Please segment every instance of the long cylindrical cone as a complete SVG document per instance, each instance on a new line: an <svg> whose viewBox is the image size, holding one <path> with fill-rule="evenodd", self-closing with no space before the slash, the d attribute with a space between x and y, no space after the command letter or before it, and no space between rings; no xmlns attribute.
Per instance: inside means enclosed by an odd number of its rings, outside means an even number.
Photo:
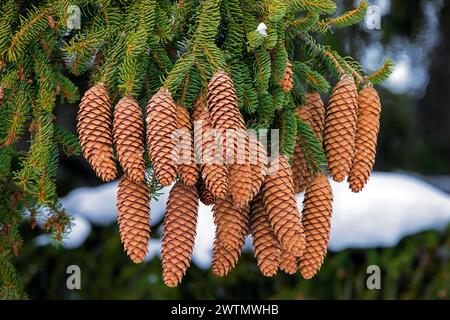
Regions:
<svg viewBox="0 0 450 320"><path fill-rule="evenodd" d="M165 284L170 287L175 287L180 283L190 264L195 241L198 210L198 195L195 188L186 186L179 180L172 188L168 199L163 226L163 233L161 247L161 255L163 270L163 276Z"/></svg>
<svg viewBox="0 0 450 320"><path fill-rule="evenodd" d="M85 93L80 103L77 118L77 130L83 155L92 167L99 178L106 182L114 180L117 175L117 169L113 159L112 115L111 112L111 106L107 90L103 85L99 84L92 87Z"/></svg>
<svg viewBox="0 0 450 320"><path fill-rule="evenodd" d="M368 87L361 90L359 94L359 99L358 118L356 138L355 142L356 146L355 154L352 165L348 181L353 192L360 192L368 180L372 171L375 161L377 140L380 124L381 103L377 91L372 87Z"/></svg>
<svg viewBox="0 0 450 320"><path fill-rule="evenodd" d="M270 277L276 274L280 263L281 247L279 242L271 226L266 212L265 211L263 200L262 193L259 193L252 202L251 209L251 233L253 241L254 250L254 254L257 260L259 268L264 276Z"/></svg>
<svg viewBox="0 0 450 320"><path fill-rule="evenodd" d="M325 134L324 135L325 150L327 155L328 163L333 179L337 182L341 182L349 175L352 161L354 156L358 101L357 89L353 80L346 75L335 87L331 96L326 114Z"/></svg>
<svg viewBox="0 0 450 320"><path fill-rule="evenodd" d="M168 90L162 87L150 100L147 106L147 141L149 149L149 155L152 162L155 174L162 186L168 186L173 182L176 177L177 172L175 148L176 146L176 140L174 137L177 127L176 108L175 104Z"/></svg>
<svg viewBox="0 0 450 320"><path fill-rule="evenodd" d="M150 208L149 203L150 199L147 185L145 181L136 182L124 176L119 183L118 190L117 199L118 219L120 235L124 248L126 252L133 262L138 263L143 261L148 251L148 243L150 236Z"/></svg>
<svg viewBox="0 0 450 320"><path fill-rule="evenodd" d="M332 210L332 203L333 199L331 187L325 175L321 174L316 176L309 186L306 192L303 204L303 213L302 220L305 232L306 242L306 249L300 261L300 269L302 276L306 279L310 279L319 271L327 252L330 230Z"/></svg>
<svg viewBox="0 0 450 320"><path fill-rule="evenodd" d="M144 121L142 115L142 111L137 101L132 96L125 96L117 104L114 113L113 129L114 139L119 160L125 172L129 178L137 182L145 181L145 166L143 152L144 154L144 140L145 130Z"/></svg>
<svg viewBox="0 0 450 320"><path fill-rule="evenodd" d="M264 204L271 224L283 248L288 251L296 257L300 257L303 253L305 245L305 240L299 211L297 206L292 178L292 172L286 157L281 155L273 160L271 164L263 186Z"/></svg>

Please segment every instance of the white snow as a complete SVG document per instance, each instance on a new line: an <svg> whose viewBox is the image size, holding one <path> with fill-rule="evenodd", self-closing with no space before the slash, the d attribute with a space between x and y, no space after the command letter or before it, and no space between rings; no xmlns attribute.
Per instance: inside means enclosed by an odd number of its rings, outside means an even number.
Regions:
<svg viewBox="0 0 450 320"><path fill-rule="evenodd" d="M267 37L268 36L267 31L267 25L265 23L261 22L257 27L257 30L255 30L263 36L263 37Z"/></svg>
<svg viewBox="0 0 450 320"><path fill-rule="evenodd" d="M353 194L345 183L338 184L331 181L334 197L334 206L330 246L330 250L337 251L349 248L393 247L404 237L423 231L432 229L441 230L450 223L450 196L429 184L417 178L405 174L395 173L381 173L375 172L364 190L358 194ZM74 225L68 238L65 242L65 246L70 249L80 246L87 237L91 229L90 224L105 226L115 222L117 214L115 204L117 183L113 182L93 188L82 188L74 190L61 200L66 210L75 216ZM213 222L211 208L200 203L197 234L193 256L193 262L200 267L206 268L210 265L215 226ZM165 206L170 188L165 188L162 195L158 201L152 201L151 206L152 225L158 222L163 218ZM150 259L160 252L160 239L151 239L149 243L149 255L146 259ZM43 245L50 242L39 236L36 243ZM298 206L301 210L303 195L297 195ZM251 240L248 238L245 249L251 250ZM152 235L161 234L161 230L154 230Z"/></svg>

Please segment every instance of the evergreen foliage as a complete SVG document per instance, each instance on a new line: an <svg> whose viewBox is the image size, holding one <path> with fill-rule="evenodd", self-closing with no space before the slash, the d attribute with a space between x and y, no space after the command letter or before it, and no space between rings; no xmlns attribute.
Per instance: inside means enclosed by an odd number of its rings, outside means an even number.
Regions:
<svg viewBox="0 0 450 320"><path fill-rule="evenodd" d="M0 150L0 186L1 190L0 231L0 253L2 264L9 267L11 257L18 253L21 241L18 228L23 213L27 212L32 216L46 212L44 228L51 232L58 241L70 227L70 219L58 203L55 181L58 161L58 145L69 155L79 154L79 146L73 133L55 125L55 106L58 97L73 103L79 99L79 90L69 77L70 72L73 76L88 75L92 84L102 82L108 89L113 103L125 95L132 95L139 101L145 102L162 86L167 87L177 102L190 109L198 94L203 91L212 75L220 69L230 73L236 88L239 105L249 125L260 128L280 128L282 139L280 145L283 153L292 154L297 135L302 139L309 164L313 171L323 170L326 163L321 145L309 127L296 117L295 107L304 101L304 94L308 89L327 93L330 88L329 73L340 79L345 73L355 78L360 86L380 83L391 73L392 63L388 62L372 75L365 76L357 62L339 54L316 40L316 35L358 23L364 16L368 2L363 0L356 9L337 17L328 17L336 11L336 2L331 0L179 0L110 0L101 2L94 0L45 0L29 2L6 0L0 4ZM294 89L288 93L283 92L279 84L289 59L294 69ZM72 30L67 27L69 5L78 5L81 10L81 30ZM1 273L1 282L15 281L15 272ZM267 35L258 30L260 23L267 25Z"/></svg>

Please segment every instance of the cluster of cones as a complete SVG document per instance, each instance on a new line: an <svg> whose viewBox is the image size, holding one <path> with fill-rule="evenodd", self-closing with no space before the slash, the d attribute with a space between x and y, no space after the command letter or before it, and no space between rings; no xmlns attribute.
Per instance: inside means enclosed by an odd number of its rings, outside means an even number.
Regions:
<svg viewBox="0 0 450 320"><path fill-rule="evenodd" d="M356 193L360 192L368 181L375 162L377 140L380 124L381 103L377 92L372 86L366 86L358 92L355 82L349 76L344 76L335 87L329 100L326 112L320 95L316 92L306 93L306 103L298 108L298 116L313 128L318 138L324 145L327 157L330 173L334 181L343 182L346 177L352 191ZM305 191L309 182L313 179L307 165L300 139L298 139L295 149L293 163L293 168L295 189L297 193Z"/></svg>
<svg viewBox="0 0 450 320"><path fill-rule="evenodd" d="M327 252L332 208L332 192L325 174L313 174L308 168L300 143L296 148L292 169L285 155L276 156L269 162L264 148L256 138L248 134L238 105L234 84L227 73L220 71L211 78L206 94L200 94L190 115L185 107L176 105L167 89L162 88L151 98L146 107L147 121L146 131L141 109L133 97L124 97L117 104L112 115L107 91L101 83L88 90L81 101L77 121L78 132L83 154L100 178L107 182L116 179L117 172L114 157L114 146L124 173L119 184L117 201L120 233L125 250L134 262L141 262L145 258L150 231L149 187L146 180L144 154L146 144L156 177L162 186L170 186L179 178L170 191L163 227L162 250L163 279L168 286L177 286L189 267L195 240L199 200L208 205L213 205L214 220L216 226L212 270L215 275L224 276L235 267L242 250L247 235L252 235L255 255L261 272L266 276L272 276L280 269L291 274L299 271L307 280L317 273ZM318 93L308 94L306 106L299 108L299 116L312 126L320 139L325 130L325 145L333 179L340 180L349 175L350 184L355 190L365 183L374 163L368 156L375 152L376 134L368 145L367 135L373 135L373 108L366 107L378 101L372 95L372 88L362 89L357 100L356 87L350 87L350 78L343 78L333 92L326 116ZM288 64L282 85L284 91L292 90L292 73ZM297 207L295 192L306 191L302 214ZM243 150L243 162L234 151L239 148ZM217 148L217 137L210 132L218 132L221 137ZM227 161L216 161L218 152ZM228 131L233 131L236 139L229 139Z"/></svg>

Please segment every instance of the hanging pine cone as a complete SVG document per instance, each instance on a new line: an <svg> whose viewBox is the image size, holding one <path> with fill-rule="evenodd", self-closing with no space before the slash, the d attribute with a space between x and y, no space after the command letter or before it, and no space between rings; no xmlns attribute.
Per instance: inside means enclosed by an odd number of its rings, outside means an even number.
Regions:
<svg viewBox="0 0 450 320"><path fill-rule="evenodd" d="M219 245L229 250L242 246L249 231L249 208L237 209L233 206L233 202L230 196L228 195L222 199L216 199L213 209L214 215L214 219L216 226L216 240Z"/></svg>
<svg viewBox="0 0 450 320"><path fill-rule="evenodd" d="M99 84L89 89L84 95L80 103L77 118L77 130L83 155L92 167L99 178L106 182L114 180L117 174L117 170L113 158L113 150L111 106L107 90L103 85Z"/></svg>
<svg viewBox="0 0 450 320"><path fill-rule="evenodd" d="M151 99L147 106L147 141L149 149L149 155L152 162L155 174L162 186L168 186L173 182L176 177L177 172L176 167L176 158L174 154L176 145L176 142L173 136L177 127L176 110L175 104L168 90L162 87Z"/></svg>
<svg viewBox="0 0 450 320"><path fill-rule="evenodd" d="M284 92L288 92L292 90L293 86L293 74L292 65L289 60L287 62L284 74L280 84L281 87Z"/></svg>
<svg viewBox="0 0 450 320"><path fill-rule="evenodd" d="M193 112L195 124L194 125L194 131L195 151L197 160L201 165L202 174L201 175L207 189L212 193L214 197L219 199L224 197L228 190L228 168L221 156L216 155L217 151L221 152L221 150L217 150L217 144L214 130L211 123L208 110L200 104L196 104Z"/></svg>
<svg viewBox="0 0 450 320"><path fill-rule="evenodd" d="M348 180L351 190L356 193L361 191L368 180L373 168L375 162L377 139L380 123L381 103L377 91L372 87L368 87L361 90L359 94L359 100L358 117L357 130L355 142L355 153L350 174Z"/></svg>
<svg viewBox="0 0 450 320"><path fill-rule="evenodd" d="M354 154L356 127L357 101L357 89L354 80L345 75L339 82L334 89L330 99L326 115L325 136L325 148L329 166L333 179L337 182L342 182L350 172L351 164Z"/></svg>
<svg viewBox="0 0 450 320"><path fill-rule="evenodd" d="M214 204L215 200L214 196L206 187L202 178L200 178L197 183L196 188L199 195L199 198L202 203L208 206Z"/></svg>
<svg viewBox="0 0 450 320"><path fill-rule="evenodd" d="M128 96L121 99L117 104L114 112L113 133L119 161L128 177L136 182L142 182L145 178L145 166L143 154L144 150L144 122L141 109L137 101L132 96Z"/></svg>
<svg viewBox="0 0 450 320"><path fill-rule="evenodd" d="M280 259L280 263L279 268L287 274L291 275L296 273L298 269L298 265L297 258L290 252L286 250L282 250Z"/></svg>
<svg viewBox="0 0 450 320"><path fill-rule="evenodd" d="M221 70L213 76L208 85L208 92L207 96L209 113L213 127L220 132L222 141L221 144L224 149L224 154L228 163L230 163L229 189L233 197L234 203L238 209L248 204L251 199L251 187L252 183L251 178L251 171L249 161L248 136L243 118L239 110L235 88L230 76ZM238 147L243 145L245 159L236 159L236 155L239 154Z"/></svg>
<svg viewBox="0 0 450 320"><path fill-rule="evenodd" d="M270 277L276 274L280 263L281 246L271 226L264 208L262 193L259 193L252 202L251 211L251 233L253 241L255 259L257 258L258 266L264 276Z"/></svg>
<svg viewBox="0 0 450 320"><path fill-rule="evenodd" d="M251 197L252 199L258 194L265 179L267 172L267 164L268 160L266 151L261 143L254 135L249 136L250 150L250 157L251 181Z"/></svg>
<svg viewBox="0 0 450 320"><path fill-rule="evenodd" d="M305 246L305 241L299 212L297 207L292 178L292 172L285 155L281 155L273 160L270 166L264 183L263 190L265 208L268 214L269 220L281 244L283 249L287 250L296 257L301 257Z"/></svg>
<svg viewBox="0 0 450 320"><path fill-rule="evenodd" d="M314 91L314 92L306 94L306 105L309 110L311 117L311 126L316 134L320 141L323 141L323 133L325 125L325 110L323 100L318 92Z"/></svg>
<svg viewBox="0 0 450 320"><path fill-rule="evenodd" d="M117 202L119 230L122 243L127 254L133 262L138 263L143 261L148 251L148 241L150 237L150 212L148 187L145 181L135 182L124 175L121 180L118 187Z"/></svg>
<svg viewBox="0 0 450 320"><path fill-rule="evenodd" d="M195 188L186 186L179 180L173 187L169 195L163 226L163 233L161 247L161 255L164 281L167 286L174 287L180 283L190 264L196 233L198 206L198 196Z"/></svg>
<svg viewBox="0 0 450 320"><path fill-rule="evenodd" d="M235 88L231 78L224 71L220 71L213 76L208 85L207 102L211 120L213 127L223 133L227 130L232 129L232 130L245 129L245 124L242 116L239 110Z"/></svg>
<svg viewBox="0 0 450 320"><path fill-rule="evenodd" d="M295 146L294 153L292 168L295 193L300 193L305 191L307 186L312 179L312 176L305 157L301 144L301 140L298 138ZM313 128L313 121L310 109L307 105L298 108L298 116L303 120L309 125Z"/></svg>
<svg viewBox="0 0 450 320"><path fill-rule="evenodd" d="M321 174L316 176L309 186L306 192L303 204L303 214L302 219L306 240L306 249L300 261L300 269L302 276L306 279L312 278L318 271L322 264L327 251L328 243L329 239L332 210L332 203L333 199L331 187L325 175Z"/></svg>
<svg viewBox="0 0 450 320"><path fill-rule="evenodd" d="M242 249L240 250L236 249L228 250L215 243L214 248L212 260L212 270L213 274L219 277L223 277L227 275L236 265L239 258L241 254Z"/></svg>
<svg viewBox="0 0 450 320"><path fill-rule="evenodd" d="M181 179L186 186L195 186L199 175L199 170L198 166L195 162L195 158L193 136L193 126L188 111L183 106L177 106L177 116L178 138L178 171Z"/></svg>
<svg viewBox="0 0 450 320"><path fill-rule="evenodd" d="M232 196L234 205L237 208L241 208L248 205L253 196L253 191L255 187L252 178L252 174L251 167L249 162L250 158L249 142L247 133L242 132L238 139L242 143L237 143L234 148L236 151L239 147L243 147L243 159L234 158L233 162L237 162L229 165L229 190Z"/></svg>
<svg viewBox="0 0 450 320"><path fill-rule="evenodd" d="M216 199L213 209L214 219L216 226L214 246L212 262L212 270L214 274L221 277L226 275L230 270L234 268L242 251L246 237L249 232L249 208L247 207L236 209L233 205L232 197L228 195L221 199Z"/></svg>

